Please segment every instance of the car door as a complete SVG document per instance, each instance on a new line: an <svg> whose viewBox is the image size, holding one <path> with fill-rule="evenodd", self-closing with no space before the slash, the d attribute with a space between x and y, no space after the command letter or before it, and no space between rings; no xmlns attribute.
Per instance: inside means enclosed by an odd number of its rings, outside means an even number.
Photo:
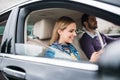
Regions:
<svg viewBox="0 0 120 80"><path fill-rule="evenodd" d="M3 58L3 57L4 56L0 56L0 66ZM2 75L0 71L0 80L1 78L2 80L2 76L1 75Z"/></svg>
<svg viewBox="0 0 120 80"><path fill-rule="evenodd" d="M6 79L4 80L34 80L32 79L39 80L50 80L48 79L57 80L55 79L60 80L69 80L67 79L72 80L75 78L77 80L82 79L82 80L86 79L86 77L84 76L88 75L87 78L88 79L90 80L94 80L98 78L96 76L95 78L97 67L96 65L92 65L89 63L78 63L60 60L47 59L43 58L38 58L22 56L8 55L4 55L4 58L1 65L2 65L2 74ZM85 65L90 67L93 69L89 70L91 69L84 69ZM77 67L73 67L70 65L76 65ZM81 70L80 67L78 69L78 66L82 66L81 67ZM70 66L65 66L65 64L68 65ZM55 64L58 63L60 64Z"/></svg>
<svg viewBox="0 0 120 80"><path fill-rule="evenodd" d="M0 46L1 44L0 48L0 52L2 53L3 52L4 54L5 46L2 42L3 40L4 31L7 35L7 32L5 32L5 26L7 22L9 16L11 12L11 10L7 12L4 11L0 13ZM3 55L1 54L0 55L0 69L1 67L1 63L3 59ZM4 76L3 78L2 74L0 70L0 80L4 80ZM3 42L6 43L6 42L7 41ZM3 44L4 47L2 47ZM6 27L6 29L7 29L7 28ZM5 36L4 35L4 37L5 37Z"/></svg>
<svg viewBox="0 0 120 80"><path fill-rule="evenodd" d="M11 45L10 47L11 43L12 39L13 41L13 35L14 33L13 32L15 28L16 22L17 16L16 18L18 11L18 9L16 9L10 10L12 9L8 10L9 11L2 13L4 14L0 16L2 16L1 19L3 19L4 27L4 29L2 30L4 30L1 42L1 49L0 47L1 52L0 57L1 55L1 59L3 59L4 55L5 54L9 54L10 52ZM4 80L8 79L3 76L5 75L2 75L2 64L0 65L1 71L0 75L1 73L0 77L1 75L0 79L2 80L6 79ZM14 19L13 17L14 15ZM0 61L2 62L2 60Z"/></svg>
<svg viewBox="0 0 120 80"><path fill-rule="evenodd" d="M0 79L5 80L51 80L67 80L65 79L73 80L73 79L77 80L82 79L82 80L86 79L85 75L89 75L88 76L87 78L92 80L96 79L95 76L98 69L98 66L94 64L92 64L88 62L77 62L65 60L54 59L50 59L43 57L36 57L27 55L26 57L25 53L29 54L27 53L33 48L30 46L30 50L28 46L28 44L26 49L26 45L24 41L25 36L24 29L25 19L30 10L33 10L39 8L44 8L44 6L47 10L47 6L49 3L50 7L56 7L52 5L55 4L56 6L56 1L51 3L52 2L46 1L48 2L41 2L40 0L39 4L36 2L32 2L31 4L27 5L20 6L16 6L13 8L11 13L8 19L5 30L2 42L1 51L1 55L2 61L0 67L1 74L0 75L1 76ZM60 4L66 5L62 2L57 2L57 4L62 5ZM91 66L90 68L84 67L86 66ZM33 5L37 5L36 7L32 7ZM37 48L36 46L34 49ZM30 5L30 9L29 7ZM61 5L60 7L62 7ZM28 52L26 52L27 50ZM42 6L39 6L40 5ZM20 53L17 53L18 52Z"/></svg>

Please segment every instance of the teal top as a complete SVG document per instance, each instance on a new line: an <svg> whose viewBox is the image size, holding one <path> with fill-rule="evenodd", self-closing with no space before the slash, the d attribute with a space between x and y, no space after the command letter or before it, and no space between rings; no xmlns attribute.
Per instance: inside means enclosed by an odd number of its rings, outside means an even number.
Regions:
<svg viewBox="0 0 120 80"><path fill-rule="evenodd" d="M61 44L57 42L56 42L51 45L50 46L50 47L55 48L61 51L66 52L64 53L70 55L73 59L78 60L80 60L80 57L77 50L76 49L73 45L69 43L67 44ZM54 58L56 54L55 51L49 48L48 49L45 54L46 57Z"/></svg>

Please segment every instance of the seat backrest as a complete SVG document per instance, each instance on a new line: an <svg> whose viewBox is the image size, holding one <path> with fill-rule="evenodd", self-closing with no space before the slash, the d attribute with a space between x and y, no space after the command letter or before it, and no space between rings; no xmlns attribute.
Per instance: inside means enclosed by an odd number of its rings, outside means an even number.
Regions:
<svg viewBox="0 0 120 80"><path fill-rule="evenodd" d="M51 39L53 29L54 27L55 21L51 19L41 19L41 20L35 23L33 27L33 31L34 39L29 39L28 42L33 44L42 45L46 45L44 44L48 45L49 43L50 37Z"/></svg>
<svg viewBox="0 0 120 80"><path fill-rule="evenodd" d="M88 60L87 56L85 54L81 48L79 41L79 40L82 36L84 33L83 31L83 33L79 33L75 38L73 44L78 51L81 59L84 60Z"/></svg>
<svg viewBox="0 0 120 80"><path fill-rule="evenodd" d="M54 21L51 19L43 19L35 23L33 30L33 35L37 37L42 40L44 39L48 39L51 38L52 32L54 25Z"/></svg>
<svg viewBox="0 0 120 80"><path fill-rule="evenodd" d="M50 37L51 38L54 26L55 22L54 20L50 19L43 19L39 21L34 24L33 29L33 35L34 37L33 38L29 38L27 41L27 44L37 45L42 47L43 49L41 53L41 54L36 54L36 56L39 55L38 56L42 54L45 53L47 47L49 47L48 43L49 44ZM34 54L30 54L28 55L32 55Z"/></svg>

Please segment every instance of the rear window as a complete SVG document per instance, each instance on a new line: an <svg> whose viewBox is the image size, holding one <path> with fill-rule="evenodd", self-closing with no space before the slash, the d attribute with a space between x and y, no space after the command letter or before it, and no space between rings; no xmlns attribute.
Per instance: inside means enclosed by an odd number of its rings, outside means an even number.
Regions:
<svg viewBox="0 0 120 80"><path fill-rule="evenodd" d="M3 35L4 30L8 19L9 15L11 11L5 13L1 15L0 16L0 46L1 44L1 43Z"/></svg>

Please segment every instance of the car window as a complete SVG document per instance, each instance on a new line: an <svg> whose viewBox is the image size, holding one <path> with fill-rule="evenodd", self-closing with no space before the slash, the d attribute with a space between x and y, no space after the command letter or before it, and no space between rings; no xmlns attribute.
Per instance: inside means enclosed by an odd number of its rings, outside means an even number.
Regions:
<svg viewBox="0 0 120 80"><path fill-rule="evenodd" d="M45 55L44 55L46 51L46 50L50 49L49 50L54 52L56 54L58 55L55 55L55 58L59 59L72 60L72 58L67 54L66 54L63 52L55 48L50 47L46 47L46 48L42 46L38 45L28 44L22 44L18 43L14 46L16 46L16 53L19 55L31 56L36 57L45 57ZM21 55L21 53L22 53L22 54Z"/></svg>
<svg viewBox="0 0 120 80"><path fill-rule="evenodd" d="M2 40L3 34L7 21L7 20L9 16L10 12L7 13L2 15L0 15L1 19L0 17L0 44L1 46L1 42Z"/></svg>
<svg viewBox="0 0 120 80"><path fill-rule="evenodd" d="M99 31L105 34L112 35L120 35L120 26L114 24L110 22L100 18L97 18L98 28Z"/></svg>
<svg viewBox="0 0 120 80"><path fill-rule="evenodd" d="M25 25L26 23L25 30L25 38L24 40L25 44L23 43L24 44L18 43L20 44L16 43L15 45L16 49L16 54L22 55L33 56L45 57L45 55L44 55L47 50L50 49L56 53L57 53L56 58L61 59L61 58L63 59L68 58L66 59L71 60L71 57L67 55L63 54L65 52L62 52L53 48L50 48L49 46L49 42L51 38L53 30L56 20L62 16L67 16L72 18L77 22L77 26L79 29L81 25L79 21L80 21L80 18L82 13L78 11L70 9L60 8L48 8L50 9L37 10L30 13L27 17L25 23L26 21ZM84 54L80 52L80 55L86 56ZM76 48L77 46L79 50L79 48L77 45ZM60 13L63 12L62 14ZM80 49L79 51L81 51ZM53 15L54 14L56 15Z"/></svg>
<svg viewBox="0 0 120 80"><path fill-rule="evenodd" d="M106 20L102 19L98 17L96 17L97 23L97 30L101 32L102 33L106 34L107 35L120 35L120 26L117 25ZM78 29L77 33L81 33L84 32L84 27L82 25L82 28L80 30Z"/></svg>
<svg viewBox="0 0 120 80"><path fill-rule="evenodd" d="M50 9L37 10L32 12L28 15L26 19L25 34L25 44L16 44L16 53L18 54L30 56L36 56L43 57L44 55L44 54L49 47L49 42L51 38L54 26L55 23L58 18L62 16L67 16L72 18L76 21L77 25L77 30L78 30L77 34L78 34L77 38L75 38L73 45L75 46L79 53L79 56L80 54L82 60L88 60L85 54L81 49L79 44L79 40L83 33L82 28L84 27L82 26L81 25L81 20L80 20L83 13L78 11L69 9L61 8L48 8ZM119 34L119 32L120 28L112 23L109 22L100 18L97 18L98 28L99 31L104 33L107 34ZM56 50L52 49L53 51L57 52ZM64 53L63 51L62 53ZM56 15L53 15L54 14Z"/></svg>
<svg viewBox="0 0 120 80"><path fill-rule="evenodd" d="M21 55L32 56L37 56L35 57L39 56L43 56L44 54L43 55L44 51L44 47L35 45L28 44L24 44L16 43L15 47L16 45L16 53Z"/></svg>
<svg viewBox="0 0 120 80"><path fill-rule="evenodd" d="M5 21L1 22L0 23L0 45L1 43L3 34L5 27L6 21L4 22Z"/></svg>
<svg viewBox="0 0 120 80"><path fill-rule="evenodd" d="M71 8L66 8L62 7L58 8L49 8L39 9L37 7L29 10L31 10L31 11L27 13L27 17L25 14L24 16L25 17L24 34L23 33L24 39L25 40L18 44L16 42L15 46L16 50L16 54L23 55L31 56L35 56L44 57L44 54L49 47L49 41L50 41L56 20L62 16L67 16L75 20L77 25L77 31L76 31L78 35L77 36L75 39L73 44L78 51L79 54L82 60L87 60L88 62L88 59L85 54L82 50L79 44L79 40L83 34L85 32L82 30L83 26L81 24L81 16L85 13L76 9L75 10ZM98 17L97 16L98 25L98 29L100 32L104 32L106 34L118 34L119 36L119 30L118 26L112 23L105 20L101 19ZM53 51L57 52L56 50L52 49ZM25 9L29 9L29 5L28 7ZM24 9L23 11L28 11ZM21 20L21 22L24 21L24 20ZM63 52L59 51L62 53L65 53ZM39 49L40 47L40 51ZM21 52L22 51L24 52Z"/></svg>

